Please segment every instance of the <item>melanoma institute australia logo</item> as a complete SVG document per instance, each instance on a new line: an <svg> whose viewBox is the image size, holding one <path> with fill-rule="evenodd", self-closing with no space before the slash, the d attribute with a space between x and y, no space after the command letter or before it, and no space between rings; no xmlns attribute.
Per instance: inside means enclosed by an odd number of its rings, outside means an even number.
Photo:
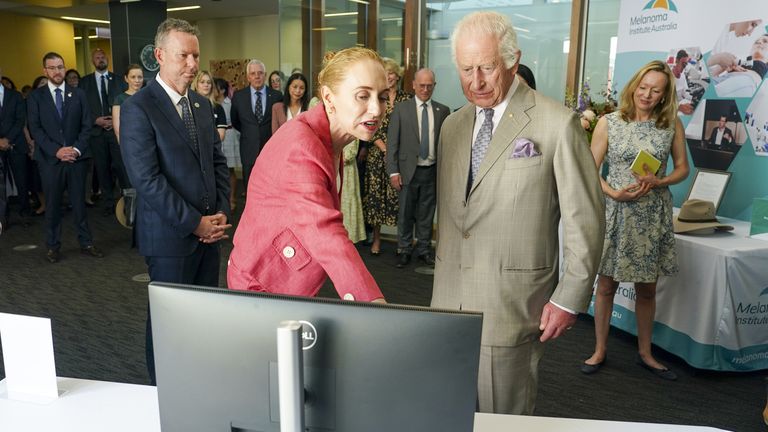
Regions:
<svg viewBox="0 0 768 432"><path fill-rule="evenodd" d="M671 31L677 29L677 23L671 13L678 14L678 9L674 2L670 0L650 0L643 8L640 14L630 18L630 27L629 31L630 35Z"/></svg>

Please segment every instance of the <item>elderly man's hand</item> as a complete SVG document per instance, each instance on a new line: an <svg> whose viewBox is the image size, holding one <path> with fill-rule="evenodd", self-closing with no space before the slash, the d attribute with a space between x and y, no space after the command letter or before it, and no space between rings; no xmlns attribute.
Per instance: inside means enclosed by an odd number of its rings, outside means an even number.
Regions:
<svg viewBox="0 0 768 432"><path fill-rule="evenodd" d="M543 309L539 328L542 332L540 339L541 342L545 342L548 340L557 338L574 325L577 319L577 315L564 310L548 302Z"/></svg>

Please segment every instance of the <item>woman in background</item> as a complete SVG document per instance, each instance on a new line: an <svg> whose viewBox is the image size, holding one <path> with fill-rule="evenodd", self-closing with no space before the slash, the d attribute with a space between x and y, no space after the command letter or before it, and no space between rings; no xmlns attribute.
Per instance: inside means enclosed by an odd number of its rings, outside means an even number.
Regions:
<svg viewBox="0 0 768 432"><path fill-rule="evenodd" d="M232 103L230 97L230 87L228 82L221 78L215 78L214 81L222 96L221 105L224 110L227 124L227 132L222 143L222 150L227 160L230 176L230 185L231 189L230 196L230 207L233 212L237 206L236 194L237 188L237 182L236 169L242 167L239 148L240 133L232 127L231 118L231 109Z"/></svg>
<svg viewBox="0 0 768 432"><path fill-rule="evenodd" d="M315 296L329 275L341 299L362 301L383 301L383 295L348 237L342 221L337 182L343 148L356 139L371 140L382 119L387 91L385 74L379 55L370 49L355 47L327 54L317 80L321 103L279 129L259 155L248 186L246 207L234 237L234 246L229 260L227 278L229 288L306 296Z"/></svg>
<svg viewBox="0 0 768 432"><path fill-rule="evenodd" d="M127 69L124 75L124 79L128 86L126 91L116 96L113 103L112 112L112 118L114 131L119 144L120 134L119 136L120 120L120 106L131 96L141 89L144 85L143 68L137 64L130 64Z"/></svg>
<svg viewBox="0 0 768 432"><path fill-rule="evenodd" d="M66 71L65 76L65 80L66 84L72 87L78 87L81 79L81 77L79 73L76 69L70 69Z"/></svg>
<svg viewBox="0 0 768 432"><path fill-rule="evenodd" d="M375 257L381 254L381 225L396 226L399 206L398 191L392 187L386 169L386 148L387 132L390 116L395 104L412 97L400 89L398 85L402 74L400 67L393 59L383 58L387 79L388 95L386 109L381 126L375 134L367 156L365 184L366 195L363 199L363 208L366 223L372 226L373 232L373 240L370 253Z"/></svg>
<svg viewBox="0 0 768 432"><path fill-rule="evenodd" d="M308 87L307 80L302 74L293 74L288 79L284 93L283 100L289 102L278 102L272 105L272 135L276 132L279 127L288 121L296 117L302 112L307 110L309 99L309 95L306 91Z"/></svg>
<svg viewBox="0 0 768 432"><path fill-rule="evenodd" d="M282 85L283 76L281 72L277 70L275 70L270 73L269 78L268 84L272 89L282 93L283 92Z"/></svg>
<svg viewBox="0 0 768 432"><path fill-rule="evenodd" d="M198 73L191 85L192 89L209 100L213 108L214 116L214 123L217 129L221 141L224 140L227 129L227 124L226 115L222 106L216 100L220 99L218 87L214 85L213 79L211 75L208 71L203 70Z"/></svg>
<svg viewBox="0 0 768 432"><path fill-rule="evenodd" d="M606 232L595 298L595 352L580 368L585 375L597 372L606 360L607 344L614 297L620 282L634 282L636 295L635 310L637 323L638 355L636 362L662 379L675 380L678 376L652 357L651 342L655 312L655 299L658 276L675 274L678 270L672 219L672 198L668 187L684 180L689 173L683 125L677 116L675 78L669 67L662 61L652 61L637 71L621 93L619 110L602 117L596 125L591 145L591 149L599 171L604 160L609 166L607 178L599 180L606 198ZM636 176L630 168L639 150L646 150L663 163L657 173L646 171L645 175ZM666 175L666 163L671 152L674 168Z"/></svg>

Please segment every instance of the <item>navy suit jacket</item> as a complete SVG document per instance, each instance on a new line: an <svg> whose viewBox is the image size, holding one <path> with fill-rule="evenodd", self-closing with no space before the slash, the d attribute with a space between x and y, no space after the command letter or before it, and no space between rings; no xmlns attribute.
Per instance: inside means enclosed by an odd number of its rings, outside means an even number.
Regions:
<svg viewBox="0 0 768 432"><path fill-rule="evenodd" d="M0 108L0 138L7 138L13 147L11 151L15 153L22 153L26 154L28 149L26 143L23 132L26 117L24 101L21 95L18 91L5 88L2 103L2 108Z"/></svg>
<svg viewBox="0 0 768 432"><path fill-rule="evenodd" d="M281 93L266 86L266 104L261 122L257 122L251 103L251 85L234 93L232 100L231 119L233 127L240 132L240 153L243 165L253 165L261 150L272 135L272 106L278 102L282 102L283 98Z"/></svg>
<svg viewBox="0 0 768 432"><path fill-rule="evenodd" d="M108 73L108 99L107 103L110 111L102 114L102 108L99 90L94 73L88 74L81 79L79 86L86 94L91 113L93 128L92 126L91 135L98 136L104 133L104 129L95 125L96 118L103 116L111 116L111 110L115 97L124 91L118 80L112 72Z"/></svg>
<svg viewBox="0 0 768 432"><path fill-rule="evenodd" d="M63 96L64 101L63 118L60 118L56 108L55 103L48 86L43 86L32 91L27 99L28 121L28 129L35 142L35 160L50 165L62 163L56 156L57 151L62 147L72 146L78 149L81 154L76 163L91 157L88 141L92 122L88 105L85 94L82 90L65 85Z"/></svg>
<svg viewBox="0 0 768 432"><path fill-rule="evenodd" d="M136 235L140 254L146 256L187 256L194 252L200 240L193 233L203 216L222 212L230 217L229 200L229 173L214 120L212 103L189 89L188 95L197 130L199 153L195 151L194 145L171 99L159 83L155 80L129 98L120 107L120 148L129 178L137 193Z"/></svg>

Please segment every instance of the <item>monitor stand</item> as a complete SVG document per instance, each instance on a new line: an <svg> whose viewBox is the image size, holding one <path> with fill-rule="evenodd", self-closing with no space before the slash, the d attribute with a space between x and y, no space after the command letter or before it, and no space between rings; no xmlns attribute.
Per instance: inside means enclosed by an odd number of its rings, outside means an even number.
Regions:
<svg viewBox="0 0 768 432"><path fill-rule="evenodd" d="M305 392L304 386L302 340L301 334L302 324L298 321L282 321L277 329L277 346L278 368L280 432L304 432L305 418L304 412Z"/></svg>

